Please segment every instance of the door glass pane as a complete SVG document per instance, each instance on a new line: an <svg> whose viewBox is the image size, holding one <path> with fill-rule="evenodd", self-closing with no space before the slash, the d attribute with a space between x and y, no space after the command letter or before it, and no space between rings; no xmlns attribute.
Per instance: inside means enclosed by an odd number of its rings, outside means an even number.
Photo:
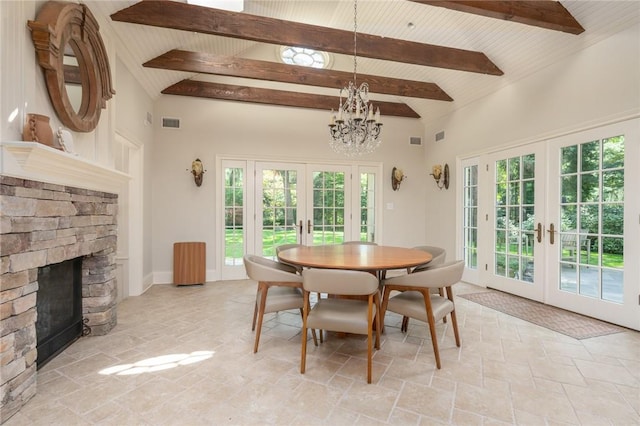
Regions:
<svg viewBox="0 0 640 426"><path fill-rule="evenodd" d="M530 283L534 282L533 244L534 240L535 201L535 154L528 155L512 157L506 160L498 160L495 164L496 169L495 195L496 203L494 207L496 220L495 227L495 261L494 270L495 274Z"/></svg>
<svg viewBox="0 0 640 426"><path fill-rule="evenodd" d="M535 154L531 154L522 157L522 165L523 169L522 178L525 179L531 179L535 177Z"/></svg>
<svg viewBox="0 0 640 426"><path fill-rule="evenodd" d="M580 149L581 168L579 169L583 172L589 171L598 170L600 161L600 155L599 157L600 147L600 141L594 141L590 142L581 144Z"/></svg>
<svg viewBox="0 0 640 426"><path fill-rule="evenodd" d="M561 178L561 182L562 200L563 203L572 203L577 201L577 173L572 175L566 175Z"/></svg>
<svg viewBox="0 0 640 426"><path fill-rule="evenodd" d="M225 204L224 208L225 214L225 237L224 252L225 265L232 266L237 266L242 265L242 260L244 253L244 215L243 211L244 189L244 170L241 168L225 168Z"/></svg>
<svg viewBox="0 0 640 426"><path fill-rule="evenodd" d="M581 188L580 197L582 202L599 202L599 173L586 173L581 175Z"/></svg>
<svg viewBox="0 0 640 426"><path fill-rule="evenodd" d="M297 212L297 170L263 170L262 177L262 186L263 190L262 209L263 213L262 222L262 256L276 259L275 248L281 244L298 243Z"/></svg>
<svg viewBox="0 0 640 426"><path fill-rule="evenodd" d="M578 149L577 145L573 145L575 146L563 147L561 150L561 159L562 157L561 171L562 175L565 175L573 173L577 173L578 155Z"/></svg>
<svg viewBox="0 0 640 426"><path fill-rule="evenodd" d="M338 244L344 242L345 207L345 172L325 172L313 172L313 231L313 245L334 244Z"/></svg>
<svg viewBox="0 0 640 426"><path fill-rule="evenodd" d="M359 240L364 241L375 242L375 174L371 173L360 173L360 227Z"/></svg>
<svg viewBox="0 0 640 426"><path fill-rule="evenodd" d="M560 268L560 289L575 294L621 303L623 294L624 244L623 234L624 228L624 136L617 136L611 138L584 143L562 148L561 191ZM580 182L575 187L573 182ZM579 192L574 193L577 186Z"/></svg>
<svg viewBox="0 0 640 426"><path fill-rule="evenodd" d="M464 235L463 248L464 258L466 267L472 269L477 269L477 234L478 180L477 176L478 172L478 165L464 167L463 210L463 237ZM504 208L501 208L504 217Z"/></svg>

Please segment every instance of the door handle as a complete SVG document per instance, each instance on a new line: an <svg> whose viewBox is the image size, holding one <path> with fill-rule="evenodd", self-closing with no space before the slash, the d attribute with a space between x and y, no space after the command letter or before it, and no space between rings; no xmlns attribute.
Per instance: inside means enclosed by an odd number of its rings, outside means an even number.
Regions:
<svg viewBox="0 0 640 426"><path fill-rule="evenodd" d="M303 226L303 222L301 219L299 222L299 244L302 244L302 240Z"/></svg>
<svg viewBox="0 0 640 426"><path fill-rule="evenodd" d="M542 228L542 224L540 223L537 224L537 229L535 230L538 243L541 243L542 241L542 235L543 233Z"/></svg>
<svg viewBox="0 0 640 426"><path fill-rule="evenodd" d="M551 233L550 234L550 244L553 245L554 243L555 228L553 223L550 224L550 228L547 232Z"/></svg>
<svg viewBox="0 0 640 426"><path fill-rule="evenodd" d="M311 225L311 220L308 220L307 226L308 234L311 234L312 224Z"/></svg>

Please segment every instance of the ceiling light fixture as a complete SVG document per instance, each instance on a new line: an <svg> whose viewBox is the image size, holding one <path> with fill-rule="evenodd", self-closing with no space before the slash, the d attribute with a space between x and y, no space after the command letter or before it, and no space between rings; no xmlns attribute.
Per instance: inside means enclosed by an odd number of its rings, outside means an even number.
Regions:
<svg viewBox="0 0 640 426"><path fill-rule="evenodd" d="M335 152L349 156L356 156L372 152L381 144L381 131L380 112L379 107L374 114L373 104L369 104L369 86L365 81L358 87L356 83L357 71L357 0L354 0L354 74L353 81L350 81L348 86L340 89L340 103L337 113L332 110L329 123L330 137L330 146Z"/></svg>

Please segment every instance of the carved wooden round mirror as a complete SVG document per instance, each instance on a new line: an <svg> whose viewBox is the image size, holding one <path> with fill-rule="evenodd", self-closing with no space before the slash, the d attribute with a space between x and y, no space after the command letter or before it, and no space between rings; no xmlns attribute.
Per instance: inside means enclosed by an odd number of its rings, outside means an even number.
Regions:
<svg viewBox="0 0 640 426"><path fill-rule="evenodd" d="M49 1L41 8L35 21L28 21L39 64L43 68L49 96L60 121L71 130L82 132L90 132L97 126L102 108L106 108L106 101L112 97L115 92L112 87L110 70L108 60L97 22L86 5L66 2Z"/></svg>
<svg viewBox="0 0 640 426"><path fill-rule="evenodd" d="M86 109L86 105L83 106L83 87L82 83L83 79L81 75L83 71L86 73L86 67L81 68L78 58L82 55L75 40L71 39L66 42L64 50L63 64L64 70L64 83L66 94L69 100L70 106L75 113L79 114ZM87 80L85 76L85 81Z"/></svg>

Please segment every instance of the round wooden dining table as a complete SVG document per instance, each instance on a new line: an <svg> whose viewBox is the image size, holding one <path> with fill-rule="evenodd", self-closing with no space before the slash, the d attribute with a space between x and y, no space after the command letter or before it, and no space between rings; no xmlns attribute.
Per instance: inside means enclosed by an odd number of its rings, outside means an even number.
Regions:
<svg viewBox="0 0 640 426"><path fill-rule="evenodd" d="M283 250L277 255L281 262L309 268L344 269L366 271L377 273L388 270L410 268L428 262L432 259L432 255L428 252L416 249L390 246L362 244L338 244L334 245L310 246L301 246Z"/></svg>

